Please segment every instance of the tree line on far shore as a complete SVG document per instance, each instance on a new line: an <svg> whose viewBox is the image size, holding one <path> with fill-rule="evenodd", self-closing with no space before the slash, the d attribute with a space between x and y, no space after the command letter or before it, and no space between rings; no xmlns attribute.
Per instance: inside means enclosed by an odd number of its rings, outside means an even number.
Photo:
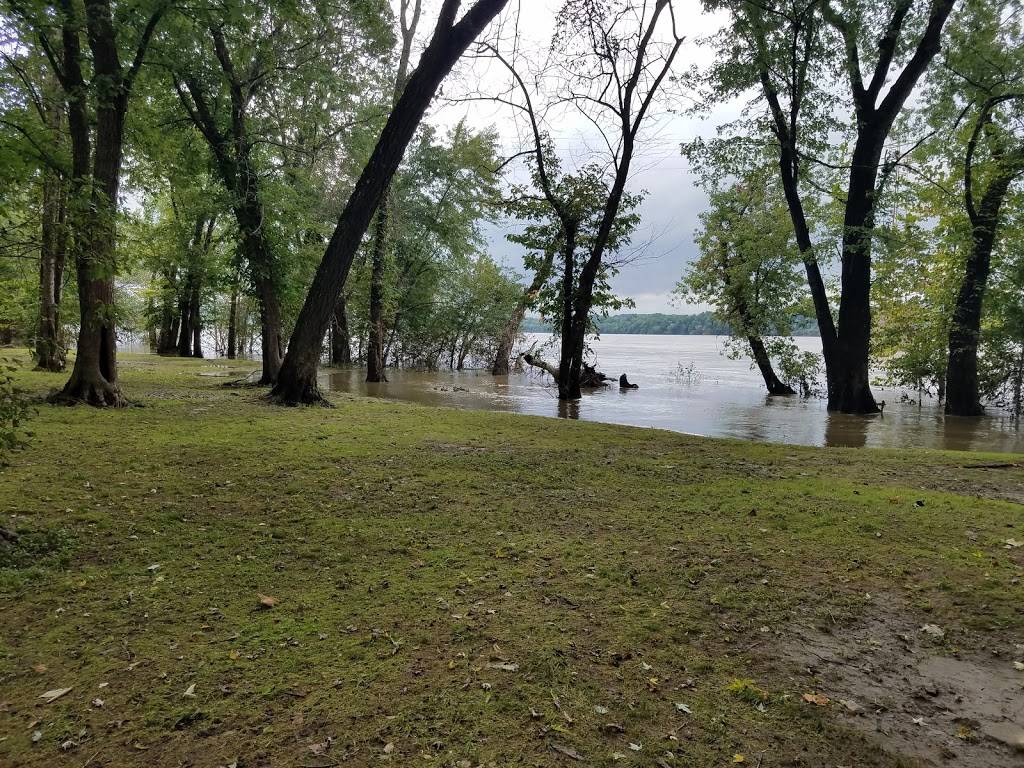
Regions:
<svg viewBox="0 0 1024 768"><path fill-rule="evenodd" d="M704 311L697 313L683 314L649 313L642 314L624 313L600 317L594 320L594 332L602 334L675 335L706 335L727 336L733 333L731 326L715 311ZM790 336L819 336L818 327L813 319L796 316L787 330ZM530 333L552 333L554 325L537 316L529 316L523 319L521 330Z"/></svg>

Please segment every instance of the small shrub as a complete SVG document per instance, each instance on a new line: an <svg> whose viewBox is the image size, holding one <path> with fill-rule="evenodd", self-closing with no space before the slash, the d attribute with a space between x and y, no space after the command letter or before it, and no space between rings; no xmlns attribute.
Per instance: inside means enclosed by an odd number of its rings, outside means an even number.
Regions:
<svg viewBox="0 0 1024 768"><path fill-rule="evenodd" d="M767 703L770 697L768 692L756 685L754 681L750 679L735 679L727 686L727 690L735 696L751 704L758 704Z"/></svg>
<svg viewBox="0 0 1024 768"><path fill-rule="evenodd" d="M33 413L33 408L26 394L15 385L14 376L17 366L13 360L0 357L0 466L6 465L12 452L25 446L31 434L25 427L27 421Z"/></svg>

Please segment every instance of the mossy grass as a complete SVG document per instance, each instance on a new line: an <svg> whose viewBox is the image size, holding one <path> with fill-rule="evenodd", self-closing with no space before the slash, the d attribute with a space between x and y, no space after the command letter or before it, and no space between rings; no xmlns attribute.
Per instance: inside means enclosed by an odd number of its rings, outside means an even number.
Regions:
<svg viewBox="0 0 1024 768"><path fill-rule="evenodd" d="M751 765L898 765L898 761L841 725L830 710L800 702L803 691L773 648L792 639L795 624L836 632L885 605L946 628L949 646L980 648L1021 641L1024 551L1004 542L1023 539L1024 470L1010 465L1019 457L924 451L818 449L699 438L652 430L330 396L335 409L274 407L260 389L222 387L252 370L253 364L122 355L121 388L140 408L105 410L39 405L30 445L0 474L3 526L19 534L16 543L0 543L0 766L327 766L331 765L514 766L725 766L742 754ZM64 376L23 370L18 382L42 396ZM48 705L40 694L69 686L72 690Z"/></svg>

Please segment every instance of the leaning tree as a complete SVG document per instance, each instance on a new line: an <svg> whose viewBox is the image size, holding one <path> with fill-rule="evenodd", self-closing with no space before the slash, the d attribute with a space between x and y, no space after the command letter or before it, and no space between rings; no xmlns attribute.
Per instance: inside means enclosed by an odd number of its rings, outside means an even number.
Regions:
<svg viewBox="0 0 1024 768"><path fill-rule="evenodd" d="M467 48L504 7L508 0L478 0L458 19L459 0L444 0L431 40L406 83L342 212L298 317L271 399L281 404L326 403L317 384L317 374L325 335L354 257L406 149L441 83Z"/></svg>

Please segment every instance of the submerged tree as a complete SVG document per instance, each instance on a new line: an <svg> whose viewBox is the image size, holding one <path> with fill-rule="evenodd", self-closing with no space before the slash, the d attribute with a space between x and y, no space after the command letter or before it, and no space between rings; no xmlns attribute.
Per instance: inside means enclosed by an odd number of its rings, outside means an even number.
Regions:
<svg viewBox="0 0 1024 768"><path fill-rule="evenodd" d="M769 339L766 345L765 336L788 336L792 319L802 301L801 280L796 270L800 262L785 201L775 189L767 172L754 171L725 188L710 191L710 209L701 214L701 226L696 236L702 256L693 263L677 290L680 294L714 305L717 316L729 325L733 336L745 341L746 351L757 365L770 395L792 395L795 390L777 375L772 364L772 352L783 352L779 347L793 344L790 339Z"/></svg>
<svg viewBox="0 0 1024 768"><path fill-rule="evenodd" d="M594 126L608 153L599 164L593 162L575 174L560 175L545 141L531 90L514 61L502 55L493 45L481 50L481 55L492 56L508 68L520 97L517 101L501 99L526 117L533 147L526 153L533 162L534 179L552 222L556 222L560 265L560 306L558 311L560 343L558 384L560 400L579 399L587 335L591 328L591 313L602 280L608 273L607 254L628 241L630 214L621 215L638 202L625 191L642 127L652 118L652 107L670 73L683 42L671 0L657 0L653 3L623 3L619 8L584 0L568 0L560 10L552 46L560 53L558 101L572 106ZM591 237L582 237L584 224L592 224Z"/></svg>
<svg viewBox="0 0 1024 768"><path fill-rule="evenodd" d="M1013 2L985 3L970 2L954 32L953 50L938 91L946 90L945 109L953 108L968 116L961 159L963 203L970 234L949 330L946 399L946 413L964 416L979 415L983 410L979 385L978 353L982 327L982 311L992 265L992 258L1006 213L1004 205L1015 183L1024 178L1024 36L1020 23L1020 6Z"/></svg>
<svg viewBox="0 0 1024 768"><path fill-rule="evenodd" d="M943 29L955 0L898 0L880 12L861 4L792 0L764 5L742 0L714 0L705 4L708 9L729 11L732 23L717 36L719 58L707 81L712 97L731 97L757 87L763 106L763 119L777 143L780 179L791 215L797 244L802 254L822 340L830 410L869 414L878 410L869 385L871 252L877 201L891 165L882 160L893 125L939 50ZM804 200L809 166L817 162L845 171L847 177L842 196L843 217L839 308L835 317L826 292ZM845 132L851 150L834 159L821 156L832 133ZM838 87L848 88L850 108L835 98ZM832 73L843 73L837 82Z"/></svg>
<svg viewBox="0 0 1024 768"><path fill-rule="evenodd" d="M328 244L296 323L272 398L282 404L324 403L316 379L324 337L359 245L416 129L441 83L464 51L506 4L508 0L478 0L457 20L459 0L444 0L433 35L389 116L374 149L347 202Z"/></svg>

